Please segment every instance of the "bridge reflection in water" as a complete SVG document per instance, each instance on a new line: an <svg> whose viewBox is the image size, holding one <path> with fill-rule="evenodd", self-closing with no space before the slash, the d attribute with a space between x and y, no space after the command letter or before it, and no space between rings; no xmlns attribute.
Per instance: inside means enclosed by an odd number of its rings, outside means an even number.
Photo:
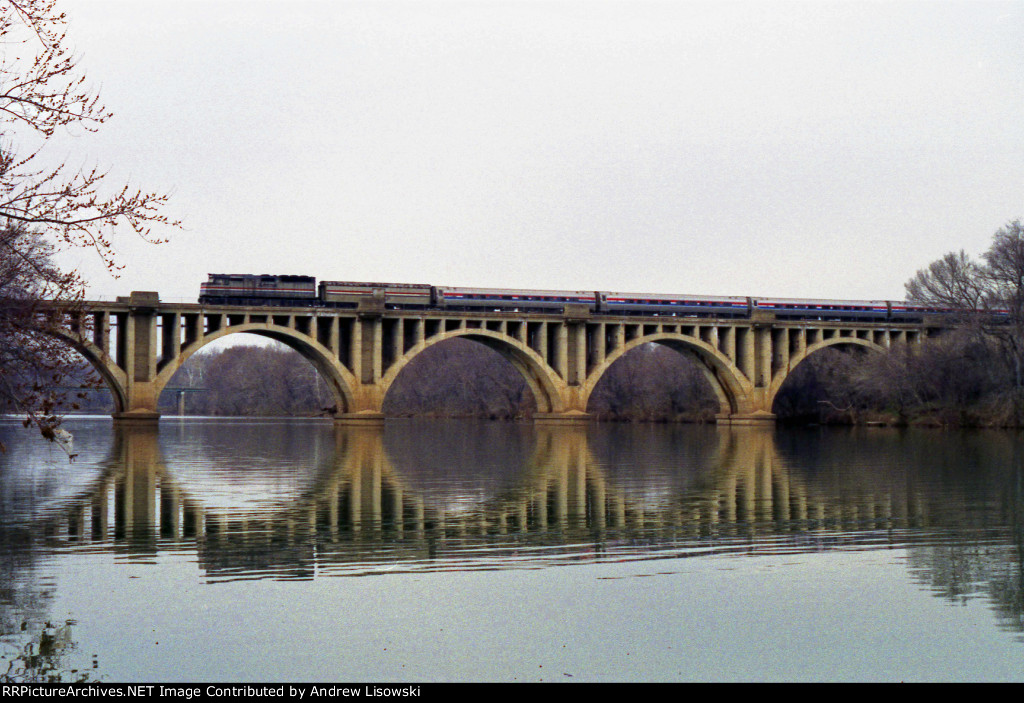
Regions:
<svg viewBox="0 0 1024 703"><path fill-rule="evenodd" d="M883 467L862 482L793 467L778 446L775 430L755 427L710 429L701 442L663 448L675 466L653 474L629 463L630 443L647 443L643 430L575 427L528 427L513 430L512 448L502 447L500 465L488 450L488 432L438 437L437 428L410 423L398 433L379 427L333 427L333 444L312 457L307 477L267 493L255 479L224 466L216 500L208 499L209 477L166 463L155 427L119 427L103 473L87 491L47 512L45 535L66 547L113 550L130 558L149 559L161 551L194 551L208 579L293 578L412 570L522 568L604 559L627 560L673 556L815 550L838 547L868 548L915 540L920 531L962 525L970 516L949 516L948 496L934 496L896 467ZM647 453L659 451L657 441L647 444ZM244 496L256 492L265 498L254 502Z"/></svg>

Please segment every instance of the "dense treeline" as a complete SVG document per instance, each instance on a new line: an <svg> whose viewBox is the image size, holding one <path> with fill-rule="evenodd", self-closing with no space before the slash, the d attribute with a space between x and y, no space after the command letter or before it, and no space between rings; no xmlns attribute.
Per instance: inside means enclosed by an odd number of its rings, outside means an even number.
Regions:
<svg viewBox="0 0 1024 703"><path fill-rule="evenodd" d="M857 350L826 349L810 357L795 369L776 398L774 409L780 419L797 422L844 424L880 423L896 425L919 424L942 426L1015 426L1020 423L1014 410L1013 373L1001 359L994 344L959 330L914 347L899 346L886 354Z"/></svg>
<svg viewBox="0 0 1024 703"><path fill-rule="evenodd" d="M954 324L940 335L912 348L898 347L887 354L842 354L836 349L811 356L795 370L774 405L779 417L830 422L883 422L899 424L931 424L945 426L1021 426L1024 422L1024 224L1018 219L997 230L988 249L977 260L962 251L949 253L917 272L906 284L906 300L958 311L943 317Z"/></svg>
<svg viewBox="0 0 1024 703"><path fill-rule="evenodd" d="M936 383L942 388L925 399L936 404L940 415L957 418L963 424L994 424L1020 426L1024 421L1024 224L1016 219L994 233L990 247L977 260L962 251L949 253L919 271L905 284L908 300L960 310L955 334L947 334L941 343L923 348L920 363L933 362L924 372L940 377Z"/></svg>
<svg viewBox="0 0 1024 703"><path fill-rule="evenodd" d="M183 395L185 414L235 416L316 416L335 404L331 393L312 365L295 352L281 345L263 347L240 345L195 355L178 370L168 384L168 388L196 389ZM166 389L161 398L161 412L177 409L178 393Z"/></svg>
<svg viewBox="0 0 1024 703"><path fill-rule="evenodd" d="M712 388L695 361L661 345L648 344L624 356L610 367L592 394L588 409L596 418L605 420L709 422L719 411L719 403Z"/></svg>
<svg viewBox="0 0 1024 703"><path fill-rule="evenodd" d="M509 419L529 417L536 409L532 394L519 373L496 352L468 340L452 340L426 351L405 369L385 399L385 414L399 416L479 417ZM706 421L713 418L718 407L712 389L695 365L671 350L655 345L647 345L628 355L612 366L593 393L588 410L599 419L647 421L685 420Z"/></svg>
<svg viewBox="0 0 1024 703"><path fill-rule="evenodd" d="M284 346L235 346L194 356L172 378L167 388L196 389L183 395L185 414L318 416L334 404L329 390L310 363ZM387 416L468 417L511 420L529 418L536 411L534 397L520 374L498 353L472 341L455 339L428 349L405 368L388 393L383 410ZM648 344L613 365L595 391L589 408L598 418L613 420L711 420L718 404L709 385L693 362L666 348ZM161 398L162 412L177 412L178 393L169 389Z"/></svg>
<svg viewBox="0 0 1024 703"><path fill-rule="evenodd" d="M535 411L535 403L531 392L520 374L495 351L469 340L454 339L427 349L410 363L402 372L386 396L383 411L387 416L474 417L497 419L512 419L528 417Z"/></svg>

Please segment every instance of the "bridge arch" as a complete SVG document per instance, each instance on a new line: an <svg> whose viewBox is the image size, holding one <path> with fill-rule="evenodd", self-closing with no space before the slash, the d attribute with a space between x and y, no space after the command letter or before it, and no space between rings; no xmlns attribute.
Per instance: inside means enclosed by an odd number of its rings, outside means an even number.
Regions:
<svg viewBox="0 0 1024 703"><path fill-rule="evenodd" d="M380 382L382 402L401 371L418 355L428 348L451 339L462 338L477 342L497 352L512 364L523 377L534 396L538 413L564 412L569 409L566 402L566 384L537 352L519 340L503 333L480 328L462 328L437 334L415 345L389 367Z"/></svg>
<svg viewBox="0 0 1024 703"><path fill-rule="evenodd" d="M727 415L751 411L749 396L753 387L739 369L727 356L713 346L696 338L676 333L658 333L633 339L610 354L588 374L583 393L582 402L585 409L593 392L610 366L625 355L644 344L653 343L667 347L694 361L709 382L718 399L721 413Z"/></svg>
<svg viewBox="0 0 1024 703"><path fill-rule="evenodd" d="M260 322L233 325L208 333L182 349L177 357L157 374L155 381L155 397L159 395L176 371L194 354L212 342L232 334L252 334L281 342L298 353L314 366L334 396L338 413L349 412L355 405L354 395L355 378L335 357L329 349L307 335L287 327Z"/></svg>
<svg viewBox="0 0 1024 703"><path fill-rule="evenodd" d="M888 349L872 341L856 337L832 337L807 346L803 352L791 357L788 368L785 373L780 373L773 378L769 390L766 403L768 408L772 407L776 397L785 382L797 367L810 356L824 349L839 346L861 347L879 353L887 353Z"/></svg>
<svg viewBox="0 0 1024 703"><path fill-rule="evenodd" d="M82 356L102 378L111 394L114 405L114 413L121 413L129 408L127 385L127 378L125 372L112 362L109 356L93 343L85 340L68 330L59 328L46 332L64 341Z"/></svg>

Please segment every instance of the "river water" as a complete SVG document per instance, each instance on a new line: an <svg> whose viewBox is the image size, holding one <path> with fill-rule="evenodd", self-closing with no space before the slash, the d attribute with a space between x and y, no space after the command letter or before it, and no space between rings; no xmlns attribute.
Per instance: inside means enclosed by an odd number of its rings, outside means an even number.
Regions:
<svg viewBox="0 0 1024 703"><path fill-rule="evenodd" d="M887 429L801 430L650 425L544 428L518 424L451 421L388 421L384 428L335 428L330 422L163 418L159 430L116 430L108 418L69 420L75 458L9 421L0 421L0 436L9 449L0 459L0 680L207 681L959 681L1024 680L1024 599L1021 550L1024 543L1024 442L1018 433Z"/></svg>

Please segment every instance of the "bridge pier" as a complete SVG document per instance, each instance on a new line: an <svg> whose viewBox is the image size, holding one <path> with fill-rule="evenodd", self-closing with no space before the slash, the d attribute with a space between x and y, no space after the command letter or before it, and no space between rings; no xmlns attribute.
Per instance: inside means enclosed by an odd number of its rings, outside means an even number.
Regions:
<svg viewBox="0 0 1024 703"><path fill-rule="evenodd" d="M580 411L570 411L566 412L538 412L533 415L533 421L535 425L554 426L565 426L586 425L590 423L593 417L591 414Z"/></svg>
<svg viewBox="0 0 1024 703"><path fill-rule="evenodd" d="M385 418L383 413L370 410L358 412L336 414L334 420L336 426L370 427L383 425Z"/></svg>
<svg viewBox="0 0 1024 703"><path fill-rule="evenodd" d="M776 419L776 415L766 411L761 410L749 413L744 413L722 414L716 415L716 424L727 425L744 425L767 426L774 425Z"/></svg>
<svg viewBox="0 0 1024 703"><path fill-rule="evenodd" d="M716 423L724 425L753 425L768 426L773 425L777 416L771 412L773 398L765 384L745 388L745 393L737 398L735 410L716 415ZM758 377L762 384L770 380L770 370L766 361L757 367L760 372Z"/></svg>
<svg viewBox="0 0 1024 703"><path fill-rule="evenodd" d="M159 390L153 380L143 381L134 381L129 378L125 395L127 400L127 408L123 410L114 412L111 417L118 423L136 425L154 423L158 422L161 414L157 409L157 403L159 396Z"/></svg>
<svg viewBox="0 0 1024 703"><path fill-rule="evenodd" d="M144 410L136 410L127 412L116 412L112 414L115 425L128 426L157 426L161 415L158 411Z"/></svg>
<svg viewBox="0 0 1024 703"><path fill-rule="evenodd" d="M157 311L160 306L159 293L134 291L130 296L119 300L127 305L127 311L118 317L117 334L114 350L123 372L125 407L113 413L114 423L122 425L155 425L161 416L157 409L157 403L161 388L156 382L158 361L161 345L159 340Z"/></svg>

